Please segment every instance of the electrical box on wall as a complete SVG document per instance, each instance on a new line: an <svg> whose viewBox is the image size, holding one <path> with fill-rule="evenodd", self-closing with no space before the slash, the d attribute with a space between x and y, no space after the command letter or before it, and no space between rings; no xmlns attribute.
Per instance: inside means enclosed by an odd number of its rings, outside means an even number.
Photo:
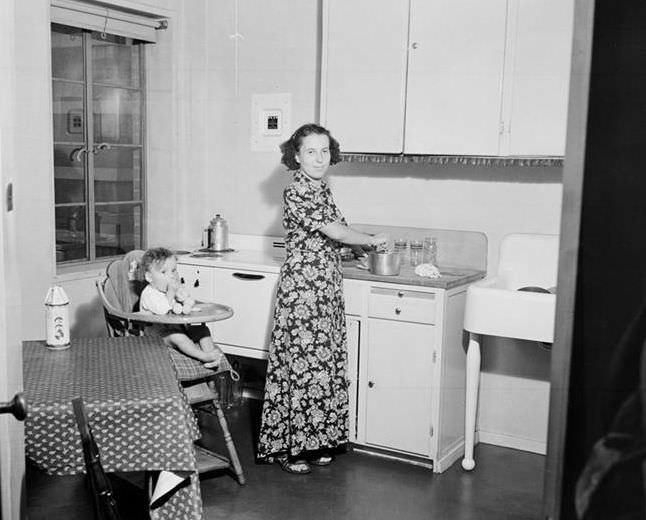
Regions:
<svg viewBox="0 0 646 520"><path fill-rule="evenodd" d="M251 115L252 119L251 130L251 151L278 151L280 144L288 138L291 133L291 93L283 94L258 94L252 96Z"/></svg>

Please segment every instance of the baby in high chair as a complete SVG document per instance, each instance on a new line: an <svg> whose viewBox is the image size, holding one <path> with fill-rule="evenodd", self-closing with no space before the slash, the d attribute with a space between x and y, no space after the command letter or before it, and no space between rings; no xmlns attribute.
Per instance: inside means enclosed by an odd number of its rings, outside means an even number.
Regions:
<svg viewBox="0 0 646 520"><path fill-rule="evenodd" d="M148 312L158 315L175 314L189 314L195 302L181 285L177 267L177 261L175 255L168 249L160 247L147 250L142 257L139 268L147 283L141 294L139 305L141 311ZM224 358L224 354L221 350L213 341L208 327L203 324L196 325L170 324L153 324L154 328L167 345L176 348L185 354L202 362L206 368L216 368Z"/></svg>

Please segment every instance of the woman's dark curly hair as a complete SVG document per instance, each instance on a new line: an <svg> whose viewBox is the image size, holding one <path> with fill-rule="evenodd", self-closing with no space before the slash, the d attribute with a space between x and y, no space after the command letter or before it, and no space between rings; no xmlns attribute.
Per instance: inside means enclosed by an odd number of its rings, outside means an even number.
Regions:
<svg viewBox="0 0 646 520"><path fill-rule="evenodd" d="M339 144L337 140L333 138L329 131L325 128L319 125L311 123L303 125L296 130L289 139L280 145L280 149L282 153L281 162L286 165L289 170L298 170L301 166L296 160L296 156L302 144L303 139L307 136L313 134L325 135L328 136L330 145L330 165L333 165L341 161L341 154Z"/></svg>

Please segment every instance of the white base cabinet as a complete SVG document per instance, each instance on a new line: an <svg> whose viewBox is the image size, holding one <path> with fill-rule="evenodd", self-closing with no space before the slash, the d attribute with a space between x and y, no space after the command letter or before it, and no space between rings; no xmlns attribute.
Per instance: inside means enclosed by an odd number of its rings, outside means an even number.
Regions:
<svg viewBox="0 0 646 520"><path fill-rule="evenodd" d="M344 286L348 349L348 374L350 401L350 439L356 446L432 466L435 472L443 471L464 454L465 367L466 358L462 337L466 286L447 290L361 280L345 279ZM212 324L213 337L226 353L261 359L267 358L273 318L274 303L278 274L274 272L216 266L191 265L183 262L179 265L180 273L196 298L214 301L231 306L235 312L232 318Z"/></svg>
<svg viewBox="0 0 646 520"><path fill-rule="evenodd" d="M428 456L430 452L432 399L433 357L435 351L433 326L369 318L365 385L365 417L362 425L366 444L395 449L422 456Z"/></svg>
<svg viewBox="0 0 646 520"><path fill-rule="evenodd" d="M207 301L214 301L232 307L234 314L229 319L209 324L214 341L219 344L225 353L264 360L267 356L271 332L275 294L278 278L278 273L255 270L205 266L180 263L177 268L188 288L196 299Z"/></svg>
<svg viewBox="0 0 646 520"><path fill-rule="evenodd" d="M359 323L359 342L348 341L349 359L357 364L358 373L356 403L356 437L351 438L356 445L367 450L372 449L389 455L432 465L434 472L442 472L462 456L464 447L464 384L466 357L462 339L466 286L447 290L353 280L345 280L347 323Z"/></svg>

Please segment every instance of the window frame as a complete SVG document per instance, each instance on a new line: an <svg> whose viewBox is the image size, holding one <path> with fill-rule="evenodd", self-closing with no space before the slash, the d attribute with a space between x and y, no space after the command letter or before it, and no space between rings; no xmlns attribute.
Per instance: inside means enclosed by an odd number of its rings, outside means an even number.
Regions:
<svg viewBox="0 0 646 520"><path fill-rule="evenodd" d="M81 31L83 42L83 78L81 82L55 77L52 69L50 77L52 87L57 80L72 83L83 84L83 142L81 146L87 150L83 155L82 161L84 165L85 215L85 243L86 253L85 258L56 261L57 275L89 269L105 265L115 259L121 258L123 254L96 257L96 221L97 209L103 206L140 207L140 226L139 247L145 250L148 224L147 211L148 204L147 181L148 173L147 162L148 156L147 121L148 94L147 89L147 42L130 37L113 34L126 38L129 44L141 46L138 53L139 83L138 88L126 87L120 85L116 87L139 92L139 114L140 132L138 145L123 145L119 143L109 143L110 147L139 149L141 154L140 163L141 167L140 178L141 193L140 198L126 201L115 200L96 202L95 191L95 154L91 151L101 143L95 141L94 130L94 98L93 93L95 86L103 86L102 82L95 85L92 75L92 52L93 34L102 34L98 31L69 25L68 26ZM57 203L54 199L53 204L54 215L59 207L80 205L77 203ZM52 135L52 151L57 145L69 143L62 141L56 141ZM62 23L50 22L50 33L58 26L67 25ZM54 185L56 181L55 166L52 173ZM54 100L52 96L52 121L54 116ZM54 237L56 241L56 219L54 219ZM104 86L115 87L112 83ZM53 46L49 54L54 51ZM93 149L88 150L91 144Z"/></svg>

